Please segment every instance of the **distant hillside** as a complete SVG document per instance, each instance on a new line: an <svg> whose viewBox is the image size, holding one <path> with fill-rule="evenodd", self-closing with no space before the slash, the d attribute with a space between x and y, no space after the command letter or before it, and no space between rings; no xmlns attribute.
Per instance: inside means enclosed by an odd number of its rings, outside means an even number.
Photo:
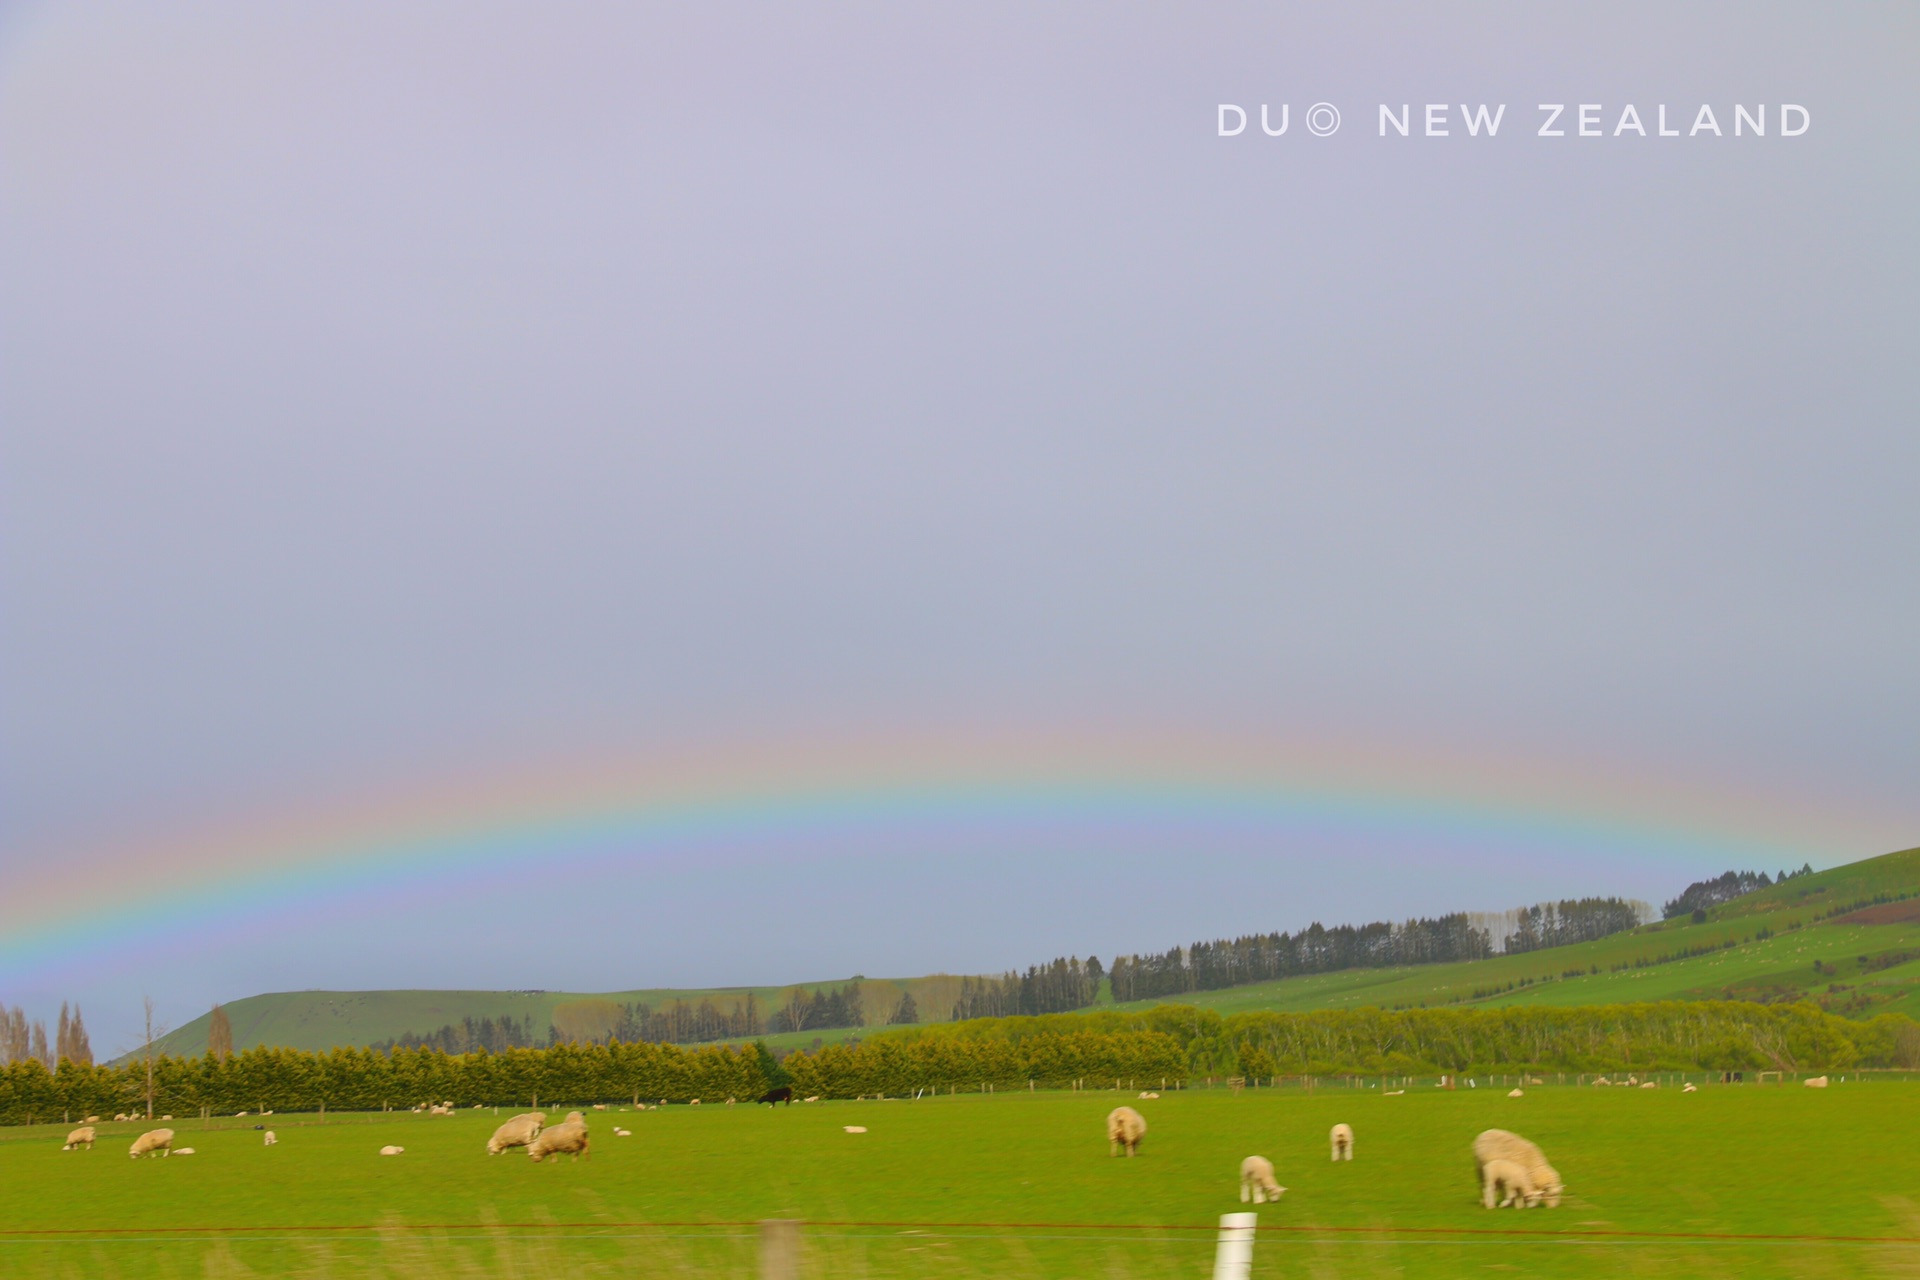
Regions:
<svg viewBox="0 0 1920 1280"><path fill-rule="evenodd" d="M1790 879L1713 907L1702 924L1680 916L1583 943L1474 960L1387 968L1356 968L1209 991L1164 994L1117 1008L1183 1003L1230 1012L1459 1005L1578 1005L1673 999L1810 1000L1847 1017L1900 1011L1920 1018L1920 847ZM459 991L285 992L250 997L227 1004L236 1049L272 1044L316 1051L425 1035L468 1018L530 1022L540 1033L593 1006L713 1001L729 1007L751 994L764 1012L778 1007L792 985L709 989L649 989L599 993L536 991ZM968 978L937 975L906 979L861 979L869 1026L782 1032L764 1038L778 1049L876 1034L904 994L912 994L923 1023L946 1020ZM198 1056L206 1049L208 1018L204 1015L165 1037L165 1052ZM832 989L853 978L797 984L807 989ZM1094 1007L1114 1007L1110 987L1103 985Z"/></svg>
<svg viewBox="0 0 1920 1280"><path fill-rule="evenodd" d="M1460 963L1335 972L1123 1005L1139 1009L1170 999L1227 1013L1377 1006L1384 1008L1454 1005L1579 1005L1677 999L1734 999L1770 1002L1809 1000L1846 1017L1899 1011L1920 1018L1920 849L1912 849L1793 878L1710 909L1703 924L1682 916L1585 943Z"/></svg>

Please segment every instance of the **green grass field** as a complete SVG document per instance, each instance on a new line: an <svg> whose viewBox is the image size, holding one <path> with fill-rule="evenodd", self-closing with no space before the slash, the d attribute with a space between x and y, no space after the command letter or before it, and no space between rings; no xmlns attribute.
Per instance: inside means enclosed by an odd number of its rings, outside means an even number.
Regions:
<svg viewBox="0 0 1920 1280"><path fill-rule="evenodd" d="M592 1113L593 1158L536 1166L523 1155L485 1156L494 1113L271 1117L280 1145L266 1149L248 1119L173 1124L195 1156L129 1161L126 1144L141 1125L107 1124L94 1151L61 1152L65 1126L9 1129L0 1138L0 1274L15 1276L754 1275L757 1219L805 1219L808 1276L1205 1277L1217 1215L1238 1210L1236 1167L1245 1154L1269 1155L1290 1192L1278 1206L1262 1206L1254 1275L1439 1277L1502 1272L1544 1276L1914 1276L1920 1259L1920 1082L1850 1078L1825 1091L1756 1083L1681 1091L1537 1086L1515 1100L1498 1087L1385 1096L1377 1089L1202 1091L1137 1102L1151 1125L1139 1159L1109 1159L1102 1124L1116 1093L967 1096L905 1101ZM1570 1195L1557 1210L1485 1211L1478 1206L1469 1147L1477 1131L1497 1125L1534 1137L1564 1174ZM1356 1160L1330 1164L1324 1135L1336 1120L1355 1126ZM387 1142L408 1148L395 1159L375 1154Z"/></svg>

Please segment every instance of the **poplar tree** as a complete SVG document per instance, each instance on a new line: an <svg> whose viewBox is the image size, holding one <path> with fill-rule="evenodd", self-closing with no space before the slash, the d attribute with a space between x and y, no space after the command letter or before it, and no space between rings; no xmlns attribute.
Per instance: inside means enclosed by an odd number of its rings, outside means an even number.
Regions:
<svg viewBox="0 0 1920 1280"><path fill-rule="evenodd" d="M208 1032L208 1052L223 1062L233 1054L233 1038L230 1020L223 1007L216 1003L211 1009Z"/></svg>

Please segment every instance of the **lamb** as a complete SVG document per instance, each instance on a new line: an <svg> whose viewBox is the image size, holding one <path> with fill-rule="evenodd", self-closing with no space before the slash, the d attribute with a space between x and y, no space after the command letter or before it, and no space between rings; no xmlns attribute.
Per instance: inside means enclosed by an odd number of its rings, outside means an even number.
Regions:
<svg viewBox="0 0 1920 1280"><path fill-rule="evenodd" d="M581 1155L590 1156L590 1140L587 1127L583 1120L570 1119L558 1125L545 1129L526 1146L532 1162L541 1162L545 1157L566 1152L576 1162Z"/></svg>
<svg viewBox="0 0 1920 1280"><path fill-rule="evenodd" d="M1518 1135L1504 1130L1490 1129L1478 1135L1473 1144L1477 1177L1483 1188L1487 1185L1484 1170L1488 1163L1498 1160L1507 1160L1519 1165L1527 1174L1542 1201L1549 1207L1558 1207L1564 1188L1560 1176L1546 1160L1539 1147Z"/></svg>
<svg viewBox="0 0 1920 1280"><path fill-rule="evenodd" d="M1272 1161L1258 1155L1245 1158L1240 1164L1240 1201L1258 1204L1270 1201L1277 1202L1287 1189L1276 1182Z"/></svg>
<svg viewBox="0 0 1920 1280"><path fill-rule="evenodd" d="M1344 1160L1351 1161L1353 1154L1354 1134L1350 1126L1344 1123L1340 1123L1333 1126L1330 1132L1331 1159L1336 1162Z"/></svg>
<svg viewBox="0 0 1920 1280"><path fill-rule="evenodd" d="M130 1148L130 1156L136 1158L157 1152L164 1156L170 1156L174 1133L172 1129L162 1128L149 1131L136 1138Z"/></svg>
<svg viewBox="0 0 1920 1280"><path fill-rule="evenodd" d="M396 1156L404 1153L405 1147L396 1145L388 1145L382 1147L378 1154L382 1156Z"/></svg>
<svg viewBox="0 0 1920 1280"><path fill-rule="evenodd" d="M1130 1158L1137 1154L1137 1148L1147 1128L1144 1118L1133 1108L1122 1106L1113 1110L1107 1118L1107 1132L1110 1143L1110 1155L1117 1155L1123 1147Z"/></svg>
<svg viewBox="0 0 1920 1280"><path fill-rule="evenodd" d="M269 1130L264 1132L264 1146L271 1146L277 1144L277 1137L274 1131Z"/></svg>
<svg viewBox="0 0 1920 1280"><path fill-rule="evenodd" d="M1824 1075L1820 1076L1807 1078L1802 1082L1805 1087L1819 1089L1828 1088L1829 1080L1827 1076Z"/></svg>
<svg viewBox="0 0 1920 1280"><path fill-rule="evenodd" d="M96 1138L96 1131L90 1124L75 1129L68 1135L62 1150L71 1150L83 1146L90 1150Z"/></svg>
<svg viewBox="0 0 1920 1280"><path fill-rule="evenodd" d="M1498 1207L1535 1207L1541 1202L1541 1196L1526 1168L1513 1160L1496 1159L1487 1162L1481 1167L1483 1208L1491 1209L1496 1207L1496 1196L1503 1193L1504 1198L1497 1199Z"/></svg>
<svg viewBox="0 0 1920 1280"><path fill-rule="evenodd" d="M488 1155L497 1155L510 1148L524 1146L532 1142L544 1128L546 1118L545 1113L535 1111L518 1115L499 1126L486 1144Z"/></svg>

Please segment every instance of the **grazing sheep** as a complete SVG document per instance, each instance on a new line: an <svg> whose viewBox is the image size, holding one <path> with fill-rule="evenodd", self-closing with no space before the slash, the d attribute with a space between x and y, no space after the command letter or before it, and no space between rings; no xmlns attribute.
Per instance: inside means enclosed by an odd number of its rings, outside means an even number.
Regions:
<svg viewBox="0 0 1920 1280"><path fill-rule="evenodd" d="M1331 1159L1336 1162L1344 1160L1350 1161L1353 1157L1354 1134L1350 1126L1344 1123L1340 1123L1333 1126L1330 1131Z"/></svg>
<svg viewBox="0 0 1920 1280"><path fill-rule="evenodd" d="M1245 1158L1240 1164L1240 1201L1258 1204L1270 1201L1277 1202L1287 1189L1277 1183L1271 1161L1258 1155Z"/></svg>
<svg viewBox="0 0 1920 1280"><path fill-rule="evenodd" d="M524 1146L532 1142L545 1126L546 1114L536 1111L515 1116L498 1127L487 1143L488 1155L497 1155L510 1148Z"/></svg>
<svg viewBox="0 0 1920 1280"><path fill-rule="evenodd" d="M1542 1078L1528 1077L1526 1083L1532 1086L1540 1086L1545 1084Z"/></svg>
<svg viewBox="0 0 1920 1280"><path fill-rule="evenodd" d="M1492 1209L1496 1207L1496 1197L1498 1207L1512 1206L1518 1208L1535 1207L1541 1202L1541 1195L1527 1169L1519 1163L1511 1160L1497 1159L1488 1162L1481 1167L1483 1208Z"/></svg>
<svg viewBox="0 0 1920 1280"><path fill-rule="evenodd" d="M583 1113L576 1110L567 1113L562 1123L570 1123L577 1122L584 1123L585 1117Z"/></svg>
<svg viewBox="0 0 1920 1280"><path fill-rule="evenodd" d="M277 1144L277 1137L274 1131L269 1130L264 1132L264 1141L263 1145L270 1146Z"/></svg>
<svg viewBox="0 0 1920 1280"><path fill-rule="evenodd" d="M173 1150L172 1154L178 1154L184 1156L190 1156L195 1154L195 1149L190 1147L181 1147Z"/></svg>
<svg viewBox="0 0 1920 1280"><path fill-rule="evenodd" d="M380 1156L396 1156L402 1154L405 1149L403 1146L393 1145L382 1146L379 1152Z"/></svg>
<svg viewBox="0 0 1920 1280"><path fill-rule="evenodd" d="M537 1164L549 1155L569 1153L572 1160L577 1161L582 1154L590 1157L588 1128L583 1120L570 1119L543 1131L526 1146L531 1160Z"/></svg>
<svg viewBox="0 0 1920 1280"><path fill-rule="evenodd" d="M607 1106L604 1104L593 1104L592 1109L594 1110L603 1112L607 1110Z"/></svg>
<svg viewBox="0 0 1920 1280"><path fill-rule="evenodd" d="M156 1153L166 1156L170 1155L174 1133L171 1129L162 1128L149 1131L136 1138L130 1148L130 1156L135 1158Z"/></svg>
<svg viewBox="0 0 1920 1280"><path fill-rule="evenodd" d="M864 1126L848 1125L843 1127L843 1131L850 1134L864 1134L869 1130Z"/></svg>
<svg viewBox="0 0 1920 1280"><path fill-rule="evenodd" d="M1596 1087L1610 1086L1612 1082L1606 1076L1598 1076L1593 1083Z"/></svg>
<svg viewBox="0 0 1920 1280"><path fill-rule="evenodd" d="M1804 1086L1810 1088L1823 1089L1828 1087L1829 1081L1827 1076L1824 1075L1820 1076L1807 1078L1802 1082Z"/></svg>
<svg viewBox="0 0 1920 1280"><path fill-rule="evenodd" d="M1113 1110L1107 1118L1107 1133L1110 1143L1110 1155L1118 1155L1123 1146L1128 1157L1134 1156L1147 1128L1144 1118L1133 1108L1122 1106Z"/></svg>
<svg viewBox="0 0 1920 1280"><path fill-rule="evenodd" d="M96 1133L94 1128L90 1124L75 1129L68 1135L62 1150L70 1150L83 1146L90 1150L95 1141Z"/></svg>
<svg viewBox="0 0 1920 1280"><path fill-rule="evenodd" d="M93 1125L100 1123L100 1117L96 1115L85 1116L82 1123L86 1125Z"/></svg>
<svg viewBox="0 0 1920 1280"><path fill-rule="evenodd" d="M1524 1096L1523 1090L1520 1087L1514 1087L1506 1096L1516 1098Z"/></svg>
<svg viewBox="0 0 1920 1280"><path fill-rule="evenodd" d="M129 1117L123 1113L119 1113L114 1116L114 1122L123 1122L127 1121Z"/></svg>
<svg viewBox="0 0 1920 1280"><path fill-rule="evenodd" d="M1478 1135L1473 1144L1477 1179L1484 1189L1486 1184L1484 1168L1490 1161L1507 1160L1520 1165L1526 1172L1544 1203L1549 1207L1558 1207L1564 1189L1560 1176L1546 1160L1539 1147L1516 1134L1501 1129L1490 1129Z"/></svg>
<svg viewBox="0 0 1920 1280"><path fill-rule="evenodd" d="M689 1103L690 1106L697 1106L701 1105L701 1100L697 1098L692 1098Z"/></svg>

